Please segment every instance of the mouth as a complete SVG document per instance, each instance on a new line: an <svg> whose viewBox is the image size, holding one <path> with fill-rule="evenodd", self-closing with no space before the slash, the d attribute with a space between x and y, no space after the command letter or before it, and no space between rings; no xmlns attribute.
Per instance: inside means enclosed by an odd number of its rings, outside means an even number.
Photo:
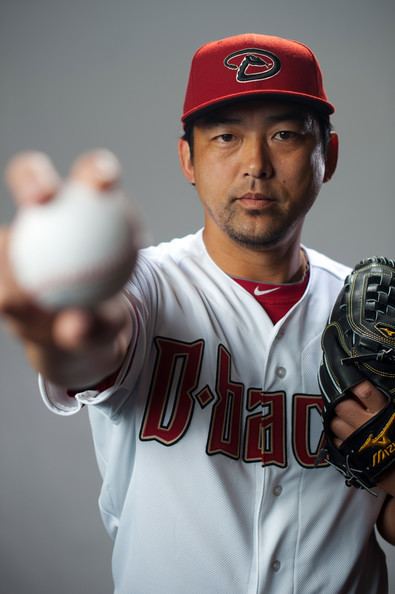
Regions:
<svg viewBox="0 0 395 594"><path fill-rule="evenodd" d="M262 210L271 206L275 201L272 197L261 193L255 193L249 192L236 199L240 204L247 209L258 210Z"/></svg>

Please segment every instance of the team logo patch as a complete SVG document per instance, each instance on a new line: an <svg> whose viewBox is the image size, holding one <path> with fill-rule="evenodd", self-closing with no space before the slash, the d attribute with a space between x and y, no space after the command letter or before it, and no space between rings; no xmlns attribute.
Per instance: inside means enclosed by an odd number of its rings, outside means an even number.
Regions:
<svg viewBox="0 0 395 594"><path fill-rule="evenodd" d="M228 68L236 71L236 80L241 83L255 81L273 77L280 71L281 65L280 59L272 52L255 48L246 48L230 54L224 59L224 65Z"/></svg>

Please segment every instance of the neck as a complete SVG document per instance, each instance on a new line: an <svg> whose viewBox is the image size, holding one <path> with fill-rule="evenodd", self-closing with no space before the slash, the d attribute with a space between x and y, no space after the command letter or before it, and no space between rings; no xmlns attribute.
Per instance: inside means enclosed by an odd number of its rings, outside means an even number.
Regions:
<svg viewBox="0 0 395 594"><path fill-rule="evenodd" d="M227 237L222 236L220 241L205 229L203 233L203 237L206 248L210 256L219 267L227 274L234 277L244 278L260 282L276 283L278 284L302 281L307 269L306 257L300 246L300 233L295 237L278 245L260 250L241 245Z"/></svg>

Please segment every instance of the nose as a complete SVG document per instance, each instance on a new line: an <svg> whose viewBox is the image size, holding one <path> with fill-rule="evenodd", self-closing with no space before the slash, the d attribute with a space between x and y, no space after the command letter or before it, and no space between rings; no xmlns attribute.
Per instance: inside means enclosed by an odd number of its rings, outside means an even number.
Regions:
<svg viewBox="0 0 395 594"><path fill-rule="evenodd" d="M270 152L265 141L259 138L252 138L245 142L243 161L243 175L246 177L250 177L256 179L265 179L270 178L273 174L273 166L270 155Z"/></svg>

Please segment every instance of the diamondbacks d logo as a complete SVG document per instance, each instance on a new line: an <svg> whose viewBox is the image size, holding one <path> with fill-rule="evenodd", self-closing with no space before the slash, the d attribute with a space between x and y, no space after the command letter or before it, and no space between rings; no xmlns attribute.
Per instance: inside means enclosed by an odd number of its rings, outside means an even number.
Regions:
<svg viewBox="0 0 395 594"><path fill-rule="evenodd" d="M250 82L269 78L274 76L280 71L281 65L279 58L271 52L255 48L246 48L232 53L225 58L224 65L228 68L237 71L236 76L236 80L241 83Z"/></svg>

